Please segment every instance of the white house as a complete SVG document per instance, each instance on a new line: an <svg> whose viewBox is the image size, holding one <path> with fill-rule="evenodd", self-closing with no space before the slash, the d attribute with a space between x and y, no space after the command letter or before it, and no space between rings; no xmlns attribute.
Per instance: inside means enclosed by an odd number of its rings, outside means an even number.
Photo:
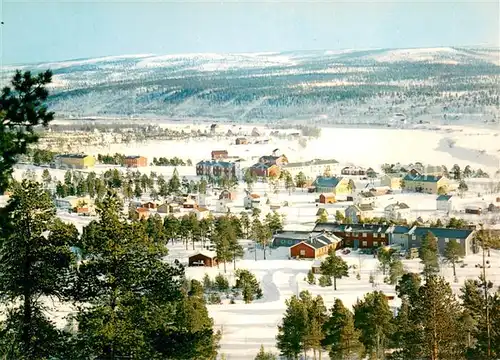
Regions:
<svg viewBox="0 0 500 360"><path fill-rule="evenodd" d="M369 192L360 192L356 197L354 200L354 205L370 205L375 206L375 201L376 197L373 193Z"/></svg>
<svg viewBox="0 0 500 360"><path fill-rule="evenodd" d="M449 212L453 211L454 208L453 203L452 195L441 195L436 198L436 207L438 211L442 211Z"/></svg>
<svg viewBox="0 0 500 360"><path fill-rule="evenodd" d="M218 213L226 213L230 212L230 208L229 206L230 202L229 202L225 199L218 199L216 203L216 207L215 211Z"/></svg>
<svg viewBox="0 0 500 360"><path fill-rule="evenodd" d="M404 203L396 202L398 203L391 204L385 207L384 210L384 217L388 220L392 220L397 221L402 220L409 219L411 211L408 205Z"/></svg>
<svg viewBox="0 0 500 360"><path fill-rule="evenodd" d="M246 195L244 199L244 208L247 209L259 208L261 204L261 199L259 195L250 193Z"/></svg>
<svg viewBox="0 0 500 360"><path fill-rule="evenodd" d="M283 165L282 169L287 171L294 177L301 172L305 175L306 178L313 179L318 176L322 176L326 174L329 176L333 176L333 175L338 173L339 162L333 159L330 160L314 159L313 160L301 162L289 163Z"/></svg>

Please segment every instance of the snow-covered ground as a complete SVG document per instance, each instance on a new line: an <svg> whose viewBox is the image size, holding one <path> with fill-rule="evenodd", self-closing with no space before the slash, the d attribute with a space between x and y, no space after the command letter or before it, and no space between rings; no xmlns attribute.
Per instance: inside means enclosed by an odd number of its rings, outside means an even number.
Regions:
<svg viewBox="0 0 500 360"><path fill-rule="evenodd" d="M275 337L277 333L277 327L283 316L286 307L285 300L307 289L314 295L321 295L328 309L332 306L336 298L340 298L347 307L351 306L366 293L375 290L380 290L389 295L395 295L394 286L383 283L383 276L378 270L378 261L370 255L360 255L356 251L344 256L339 250L337 254L343 257L351 267L353 265L360 269L361 279L356 279L357 269L350 269L349 277L337 281L337 292L331 287L321 287L317 285L310 285L304 280L313 262L309 260L288 260L288 247L272 250L265 261L261 249L257 250L257 261L254 260L255 252L247 249L244 259L236 262L237 268L249 269L261 283L264 294L263 298L250 304L240 303L232 304L226 299L222 305L208 305L209 311L214 320L216 328L222 331L221 354L225 354L227 359L253 359L261 344L275 352ZM465 279L478 277L481 270L474 265L481 263L481 258L478 254L465 258L464 267L457 267L458 283L454 283L451 267L441 264L441 273L451 284L453 289L457 295ZM213 278L220 273L224 274L222 263L218 268L188 267L186 273L188 278L194 278L201 281L206 272ZM500 285L500 252L492 252L489 262L493 265L488 271L488 276L496 285ZM170 260L177 259L185 263L189 255L195 253L191 247L187 252L180 243L170 246ZM406 270L418 272L423 269L418 260L403 260ZM233 264L227 263L227 275L231 283L233 277ZM370 273L376 278L373 286L369 281ZM397 298L389 303L396 308L399 303ZM248 241L242 240L243 244L247 245Z"/></svg>

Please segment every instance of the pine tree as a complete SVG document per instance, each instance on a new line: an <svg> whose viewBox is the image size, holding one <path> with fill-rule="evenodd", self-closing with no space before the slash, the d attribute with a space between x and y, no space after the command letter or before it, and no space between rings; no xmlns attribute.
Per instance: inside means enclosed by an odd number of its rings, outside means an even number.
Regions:
<svg viewBox="0 0 500 360"><path fill-rule="evenodd" d="M420 255L421 261L424 265L423 273L424 277L427 277L439 273L439 259L438 250L437 239L430 231L423 237L420 251Z"/></svg>
<svg viewBox="0 0 500 360"><path fill-rule="evenodd" d="M461 314L460 307L448 283L446 283L442 277L431 275L427 277L426 282L419 290L419 297L416 307L416 313L422 329L422 343L423 357L431 360L446 359L460 359L463 355L462 333L459 321Z"/></svg>
<svg viewBox="0 0 500 360"><path fill-rule="evenodd" d="M77 317L79 325L78 334L78 342L86 357L95 357L103 359L130 358L160 358L161 356L174 359L213 359L213 345L216 338L209 319L205 312L204 300L196 297L187 299L180 290L184 274L182 267L168 265L162 260L167 252L164 244L152 241L145 231L145 226L136 222L130 223L121 217L121 202L115 194L109 192L98 208L99 220L91 222L83 231L80 247L86 259L80 265L74 292L77 302L85 305L80 308ZM199 326L194 326L198 316L206 320Z"/></svg>
<svg viewBox="0 0 500 360"><path fill-rule="evenodd" d="M236 281L234 288L242 291L243 297L245 303L249 303L253 301L255 296L259 300L262 296L262 291L260 287L258 282L253 274L249 271L245 269L239 269L235 271Z"/></svg>
<svg viewBox="0 0 500 360"><path fill-rule="evenodd" d="M377 291L366 294L363 300L359 300L354 306L354 317L355 327L361 331L360 340L364 345L366 353L370 358L380 360L385 359L385 350L389 344L389 338L392 331L392 312L388 304L387 298L382 292Z"/></svg>
<svg viewBox="0 0 500 360"><path fill-rule="evenodd" d="M245 239L248 239L249 236L250 220L247 212L243 211L240 215L240 221L244 234Z"/></svg>
<svg viewBox="0 0 500 360"><path fill-rule="evenodd" d="M173 174L168 183L168 187L170 192L174 193L178 193L180 190L181 184L178 172L176 167L173 172Z"/></svg>
<svg viewBox="0 0 500 360"><path fill-rule="evenodd" d="M338 279L349 276L348 271L348 266L346 262L340 257L336 256L335 251L331 250L329 254L325 260L321 264L320 268L322 274L326 276L333 277L334 290L337 290L336 281Z"/></svg>
<svg viewBox="0 0 500 360"><path fill-rule="evenodd" d="M255 358L254 360L277 360L277 358L274 354L270 352L266 352L262 344L259 351L259 352Z"/></svg>
<svg viewBox="0 0 500 360"><path fill-rule="evenodd" d="M289 359L298 360L299 356L303 349L303 341L308 320L307 311L302 301L295 295L285 301L287 308L283 319L281 323L278 327L278 334L276 337L277 343L277 347L280 351L281 355Z"/></svg>
<svg viewBox="0 0 500 360"><path fill-rule="evenodd" d="M335 360L361 359L363 351L363 345L359 342L360 332L354 326L354 321L353 314L345 307L340 299L336 299L335 302L323 327L325 338L322 342L323 347L327 349L329 352L330 359Z"/></svg>
<svg viewBox="0 0 500 360"><path fill-rule="evenodd" d="M465 252L461 245L456 241L454 240L450 240L446 245L444 253L444 256L447 262L451 264L453 269L453 274L455 281L457 281L456 268L456 264L460 262L461 259L465 256Z"/></svg>
<svg viewBox="0 0 500 360"><path fill-rule="evenodd" d="M407 298L411 303L415 303L418 296L418 292L421 285L421 279L419 275L415 273L405 273L401 278L398 283L396 287L396 292L399 298L402 299Z"/></svg>
<svg viewBox="0 0 500 360"><path fill-rule="evenodd" d="M328 216L326 210L322 211L321 211L317 218L316 223L323 223L328 222Z"/></svg>
<svg viewBox="0 0 500 360"><path fill-rule="evenodd" d="M379 261L379 266L382 271L382 272L385 277L387 271L389 268L393 260L393 256L394 250L383 247L377 251L377 257Z"/></svg>
<svg viewBox="0 0 500 360"><path fill-rule="evenodd" d="M47 126L53 119L53 113L48 111L45 102L48 97L48 92L46 86L51 83L52 75L50 71L42 72L37 75L32 75L29 71L24 73L17 71L13 77L11 83L11 87L6 87L2 89L0 96L0 192L2 193L8 188L14 165L17 161L17 156L27 154L29 145L36 143L38 140L38 135L34 130L37 125Z"/></svg>
<svg viewBox="0 0 500 360"><path fill-rule="evenodd" d="M50 198L38 183L23 181L22 184L15 184L13 194L0 216L0 239L2 245L0 249L0 298L3 304L12 307L2 325L0 352L10 359L43 359L61 354L65 346L64 340L68 337L56 328L47 316L43 298L51 298L68 299L67 287L72 277L72 271L75 258L70 248L77 243L78 233L74 225L68 225L55 218L55 208Z"/></svg>
<svg viewBox="0 0 500 360"><path fill-rule="evenodd" d="M392 285L396 285L403 275L404 275L405 271L403 265L403 263L399 260L395 260L390 263L389 274L389 283Z"/></svg>
<svg viewBox="0 0 500 360"><path fill-rule="evenodd" d="M299 172L295 177L295 182L296 186L302 189L303 189L306 184L307 180L303 172Z"/></svg>
<svg viewBox="0 0 500 360"><path fill-rule="evenodd" d="M391 359L406 360L410 360L420 358L422 357L422 332L419 326L419 322L416 318L416 312L407 297L402 298L402 303L394 322L395 330L392 335L392 339L395 350L391 355Z"/></svg>
<svg viewBox="0 0 500 360"><path fill-rule="evenodd" d="M223 262L224 266L224 272L227 272L226 264L228 261L232 261L234 253L233 254L234 245L232 245L236 240L236 233L232 223L231 222L229 217L225 216L220 218L216 222L214 231L212 234L212 241L215 245L216 248L217 258L219 262Z"/></svg>

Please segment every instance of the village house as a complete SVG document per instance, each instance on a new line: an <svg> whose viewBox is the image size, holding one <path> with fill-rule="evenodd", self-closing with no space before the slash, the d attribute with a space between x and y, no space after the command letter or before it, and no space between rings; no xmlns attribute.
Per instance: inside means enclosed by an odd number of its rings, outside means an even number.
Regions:
<svg viewBox="0 0 500 360"><path fill-rule="evenodd" d="M54 201L55 205L58 209L65 210L72 212L78 212L82 213L87 211L81 210L86 208L89 209L93 204L92 199L88 196L84 197L72 196L68 196L63 198L56 198Z"/></svg>
<svg viewBox="0 0 500 360"><path fill-rule="evenodd" d="M387 186L376 186L374 187L370 187L369 192L375 196L378 196L390 194L393 192L391 188Z"/></svg>
<svg viewBox="0 0 500 360"><path fill-rule="evenodd" d="M453 196L451 195L439 195L436 199L436 209L439 211L443 211L449 213L453 211L454 210L453 201Z"/></svg>
<svg viewBox="0 0 500 360"><path fill-rule="evenodd" d="M370 205L373 207L375 206L376 198L376 196L371 192L360 192L355 198L354 205Z"/></svg>
<svg viewBox="0 0 500 360"><path fill-rule="evenodd" d="M341 239L343 246L357 249L358 248L376 248L390 244L389 243L391 231L395 228L391 226L375 224L341 224L333 222L327 222L325 223L318 223L313 230L313 234L320 233L332 234Z"/></svg>
<svg viewBox="0 0 500 360"><path fill-rule="evenodd" d="M148 166L148 162L146 157L142 156L126 156L124 160L124 166L131 168L144 167Z"/></svg>
<svg viewBox="0 0 500 360"><path fill-rule="evenodd" d="M225 177L229 178L233 177L239 177L240 173L240 162L235 162L217 161L211 160L213 161L201 161L196 164L196 175L200 176L215 177L213 178Z"/></svg>
<svg viewBox="0 0 500 360"><path fill-rule="evenodd" d="M442 176L424 175L414 175L408 174L403 178L403 182L402 184L405 191L415 192L419 192L432 194L436 194L439 192L446 192L449 186L449 182L446 178Z"/></svg>
<svg viewBox="0 0 500 360"><path fill-rule="evenodd" d="M196 216L198 221L209 217L210 213L210 212L207 208L203 207L198 207L194 209L193 212Z"/></svg>
<svg viewBox="0 0 500 360"><path fill-rule="evenodd" d="M216 205L215 212L219 213L223 213L225 214L231 212L230 203L229 201L222 199L222 200L220 199L216 201Z"/></svg>
<svg viewBox="0 0 500 360"><path fill-rule="evenodd" d="M138 207L140 208L135 209L135 211L137 215L139 220L145 219L146 220L149 218L150 214L150 213L149 209L145 208Z"/></svg>
<svg viewBox="0 0 500 360"><path fill-rule="evenodd" d="M406 249L416 248L420 248L424 238L430 231L437 239L439 253L443 256L446 246L449 241L455 241L461 245L466 255L472 254L473 237L474 238L476 232L472 229L435 228L424 227L413 227L407 232L408 242Z"/></svg>
<svg viewBox="0 0 500 360"><path fill-rule="evenodd" d="M229 155L227 150L213 150L211 153L211 159L214 160L219 160L228 158L228 154Z"/></svg>
<svg viewBox="0 0 500 360"><path fill-rule="evenodd" d="M396 202L397 203L387 205L384 209L384 218L390 221L395 221L408 220L410 217L411 213L410 208L406 203Z"/></svg>
<svg viewBox="0 0 500 360"><path fill-rule="evenodd" d="M210 267L217 266L218 261L217 260L216 252L214 251L203 250L192 255L188 257L188 266L201 266Z"/></svg>
<svg viewBox="0 0 500 360"><path fill-rule="evenodd" d="M319 176L332 176L338 172L338 161L331 159L332 160L313 159L313 160L302 162L287 163L282 166L282 169L288 171L294 179L299 173L303 173L307 179L313 179Z"/></svg>
<svg viewBox="0 0 500 360"><path fill-rule="evenodd" d="M500 206L496 205L492 203L490 203L488 207L488 211L490 212L494 212L496 213L500 212Z"/></svg>
<svg viewBox="0 0 500 360"><path fill-rule="evenodd" d="M360 167L353 166L350 166L342 168L341 173L341 175L360 176L362 176L366 175L366 171L364 168Z"/></svg>
<svg viewBox="0 0 500 360"><path fill-rule="evenodd" d="M278 178L281 172L281 170L279 166L275 164L273 165L266 164L262 163L256 163L249 168L250 171L254 176L267 178L268 177L273 177Z"/></svg>
<svg viewBox="0 0 500 360"><path fill-rule="evenodd" d="M187 209L196 209L198 206L197 202L193 199L189 197L183 202L182 207L182 208Z"/></svg>
<svg viewBox="0 0 500 360"><path fill-rule="evenodd" d="M386 174L381 177L380 181L380 185L382 186L386 186L393 190L397 190L401 189L401 185L404 174Z"/></svg>
<svg viewBox="0 0 500 360"><path fill-rule="evenodd" d="M327 255L330 250L331 249L335 250L337 246L341 243L341 239L332 234L318 234L320 235L313 236L290 247L290 258L302 258L315 259Z"/></svg>
<svg viewBox="0 0 500 360"><path fill-rule="evenodd" d="M436 166L430 165L426 165L416 164L409 168L409 169L408 173L414 176L418 175L425 176L443 176L444 174L444 169L441 165Z"/></svg>
<svg viewBox="0 0 500 360"><path fill-rule="evenodd" d="M332 204L336 202L335 194L329 193L321 193L319 197L319 203L326 204Z"/></svg>
<svg viewBox="0 0 500 360"><path fill-rule="evenodd" d="M368 204L363 204L359 205L352 205L348 206L345 210L345 217L349 219L354 224L356 224L368 218L372 218L372 213L374 209L372 205Z"/></svg>
<svg viewBox="0 0 500 360"><path fill-rule="evenodd" d="M261 199L259 195L258 194L254 194L248 193L247 194L244 198L244 208L247 210L255 208L260 208L261 203Z"/></svg>
<svg viewBox="0 0 500 360"><path fill-rule="evenodd" d="M469 205L465 207L465 212L466 214L481 215L483 211L483 209L481 206L477 205Z"/></svg>
<svg viewBox="0 0 500 360"><path fill-rule="evenodd" d="M62 154L64 155L59 155L55 157L54 161L55 167L59 168L76 169L86 169L94 167L96 160L93 156L84 154Z"/></svg>
<svg viewBox="0 0 500 360"><path fill-rule="evenodd" d="M342 177L332 177L318 176L312 184L315 192L320 193L331 193L335 195L349 194L352 190L349 184L349 179Z"/></svg>
<svg viewBox="0 0 500 360"><path fill-rule="evenodd" d="M304 241L308 240L311 234L311 231L282 231L273 235L272 242L272 247L290 247Z"/></svg>
<svg viewBox="0 0 500 360"><path fill-rule="evenodd" d="M142 203L140 207L150 209L157 209L157 208L159 204L157 202L153 201L147 201L149 202Z"/></svg>
<svg viewBox="0 0 500 360"><path fill-rule="evenodd" d="M244 145L248 144L248 140L247 139L243 137L238 137L240 138L236 138L235 143L237 145Z"/></svg>
<svg viewBox="0 0 500 360"><path fill-rule="evenodd" d="M255 127L252 129L251 136L256 137L262 136L261 135L261 134L257 128Z"/></svg>
<svg viewBox="0 0 500 360"><path fill-rule="evenodd" d="M229 202L235 200L237 196L237 192L233 192L227 189L225 189L220 192L218 200L225 200Z"/></svg>

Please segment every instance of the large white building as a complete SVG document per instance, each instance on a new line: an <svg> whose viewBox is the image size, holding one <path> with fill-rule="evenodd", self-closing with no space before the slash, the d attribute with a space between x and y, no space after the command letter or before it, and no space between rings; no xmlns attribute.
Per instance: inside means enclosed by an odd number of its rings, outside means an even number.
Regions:
<svg viewBox="0 0 500 360"><path fill-rule="evenodd" d="M282 166L282 169L287 171L294 177L301 172L309 179L314 179L318 176L332 176L339 173L339 162L333 159L329 160L315 159L309 161L289 163Z"/></svg>

